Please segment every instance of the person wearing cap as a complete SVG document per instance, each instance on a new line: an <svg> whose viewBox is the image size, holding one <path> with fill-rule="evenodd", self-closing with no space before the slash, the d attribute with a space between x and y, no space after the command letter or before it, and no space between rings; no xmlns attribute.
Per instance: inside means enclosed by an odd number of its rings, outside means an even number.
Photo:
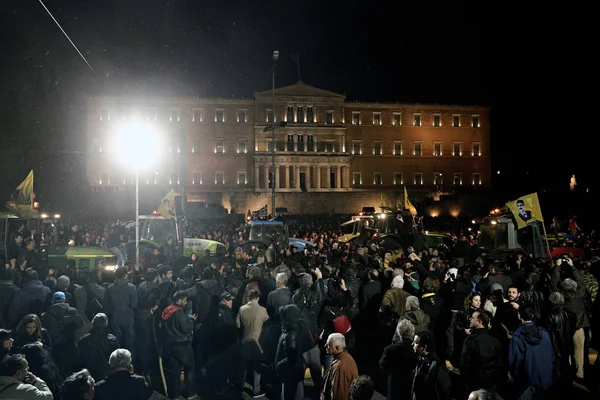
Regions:
<svg viewBox="0 0 600 400"><path fill-rule="evenodd" d="M108 331L108 317L103 313L97 313L92 320L93 329L81 338L78 343L81 364L87 367L92 377L97 381L103 379L110 371L108 360L112 352L120 347L117 338Z"/></svg>
<svg viewBox="0 0 600 400"><path fill-rule="evenodd" d="M227 379L232 384L236 375L232 373L234 370L234 356L238 357L236 345L238 334L232 309L234 297L229 291L224 291L220 297L220 301L214 323L211 329L211 350L209 356L209 370L212 376L208 381L213 383L216 394L223 394L227 387Z"/></svg>

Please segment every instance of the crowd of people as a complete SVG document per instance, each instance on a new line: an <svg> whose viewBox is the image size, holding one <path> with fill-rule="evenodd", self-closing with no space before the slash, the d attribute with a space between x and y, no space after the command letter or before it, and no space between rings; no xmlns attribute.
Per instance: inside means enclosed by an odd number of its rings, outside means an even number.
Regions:
<svg viewBox="0 0 600 400"><path fill-rule="evenodd" d="M480 250L468 229L454 231L452 246L391 248L337 242L339 224L346 216L302 217L287 220L290 235L314 242L316 247L276 251L245 247L236 222L195 225L195 236L221 241L228 249L226 256L193 255L181 268L175 267L175 242L167 243L141 267L129 263L114 270L55 270L44 266L36 256L36 243L19 227L11 236L11 262L0 268L0 353L0 398L87 399L210 398L238 398L244 390L249 396L289 399L357 400L371 399L375 390L392 399L566 398L578 387L597 394L598 365L589 365L590 348L599 348L600 326L597 293L599 269L598 239L591 235L579 236L586 249L582 260L566 255L550 262L517 255L497 258ZM67 241L110 248L124 241L125 227L120 222L72 226ZM304 379L308 369L312 385Z"/></svg>

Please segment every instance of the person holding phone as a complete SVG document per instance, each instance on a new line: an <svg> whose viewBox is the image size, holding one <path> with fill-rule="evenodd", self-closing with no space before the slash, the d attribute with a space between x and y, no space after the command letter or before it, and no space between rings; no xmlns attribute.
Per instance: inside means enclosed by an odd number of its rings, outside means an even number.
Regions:
<svg viewBox="0 0 600 400"><path fill-rule="evenodd" d="M0 364L0 398L29 400L30 399L52 400L54 396L44 381L30 372L27 360L22 354L16 354L4 358Z"/></svg>

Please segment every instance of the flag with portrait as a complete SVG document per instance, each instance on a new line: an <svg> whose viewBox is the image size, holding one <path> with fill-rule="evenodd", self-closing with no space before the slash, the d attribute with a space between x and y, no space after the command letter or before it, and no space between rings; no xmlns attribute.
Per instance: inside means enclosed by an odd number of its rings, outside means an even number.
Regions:
<svg viewBox="0 0 600 400"><path fill-rule="evenodd" d="M174 199L174 191L172 188L162 199L160 204L157 210L159 214L165 218L172 218L172 219L176 218L176 211Z"/></svg>
<svg viewBox="0 0 600 400"><path fill-rule="evenodd" d="M33 213L34 194L33 190L34 186L34 174L32 169L27 177L21 183L12 194L10 198L5 204L8 209L16 214L21 218L27 219L32 217Z"/></svg>
<svg viewBox="0 0 600 400"><path fill-rule="evenodd" d="M506 205L512 213L519 229L526 227L531 222L538 221L543 223L543 219L540 205L537 193L533 193L521 197L513 201L506 203Z"/></svg>

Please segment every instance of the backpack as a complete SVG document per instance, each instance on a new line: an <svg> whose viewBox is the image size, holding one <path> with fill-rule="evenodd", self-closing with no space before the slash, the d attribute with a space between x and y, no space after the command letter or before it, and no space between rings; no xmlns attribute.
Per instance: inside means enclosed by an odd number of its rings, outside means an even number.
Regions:
<svg viewBox="0 0 600 400"><path fill-rule="evenodd" d="M97 313L105 313L104 303L104 299L100 297L95 295L91 289L89 285L83 285L86 292L87 298L85 313L86 317L91 321Z"/></svg>

